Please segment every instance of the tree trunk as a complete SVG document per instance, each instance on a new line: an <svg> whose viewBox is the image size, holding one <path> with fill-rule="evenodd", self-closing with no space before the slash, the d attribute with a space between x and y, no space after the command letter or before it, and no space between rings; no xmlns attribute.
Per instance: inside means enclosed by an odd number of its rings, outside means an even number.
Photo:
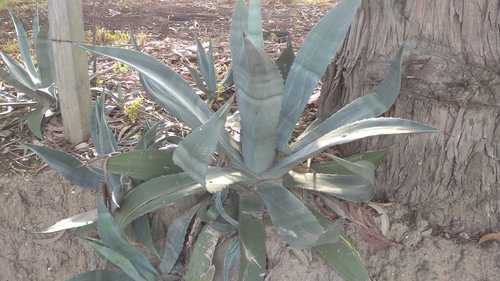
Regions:
<svg viewBox="0 0 500 281"><path fill-rule="evenodd" d="M435 227L450 227L454 231L499 230L500 226L500 59L500 0L394 0L374 1L364 0L341 49L332 62L332 68L323 86L318 104L318 114L324 114L333 109L338 101L344 105L358 97L371 91L381 80L400 46L405 44L401 90L395 105L384 115L414 120L438 127L441 131L435 134L400 136L374 137L343 146L339 149L346 154L391 146L392 150L387 158L377 169L377 189L376 198L406 204Z"/></svg>

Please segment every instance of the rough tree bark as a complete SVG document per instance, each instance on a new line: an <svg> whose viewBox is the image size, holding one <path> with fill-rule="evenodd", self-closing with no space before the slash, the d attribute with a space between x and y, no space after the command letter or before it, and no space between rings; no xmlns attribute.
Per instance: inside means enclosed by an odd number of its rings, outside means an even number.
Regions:
<svg viewBox="0 0 500 281"><path fill-rule="evenodd" d="M344 105L363 94L370 92L383 77L392 59L401 45L405 45L402 88L396 104L384 115L409 119L439 127L442 132L432 135L391 136L366 139L340 148L343 153L352 154L361 151L391 146L392 150L387 159L377 169L377 198L406 204L434 226L449 227L456 232L482 230L500 230L500 29L500 0L378 0L364 0L341 49L332 62L332 70L324 83L318 105L318 114L323 114L334 108L338 101Z"/></svg>

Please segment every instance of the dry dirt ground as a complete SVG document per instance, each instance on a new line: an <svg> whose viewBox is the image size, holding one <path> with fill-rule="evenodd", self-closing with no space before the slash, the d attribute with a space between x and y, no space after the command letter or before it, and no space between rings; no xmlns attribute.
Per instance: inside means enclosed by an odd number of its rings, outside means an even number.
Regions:
<svg viewBox="0 0 500 281"><path fill-rule="evenodd" d="M37 142L22 124L16 122L17 116L12 114L7 117L1 117L0 160L0 224L0 280L63 280L80 273L98 268L111 268L94 254L90 247L67 231L61 235L42 235L36 233L67 217L95 208L96 194L70 184L49 168L38 170L42 163L21 146L19 142ZM500 280L500 245L494 241L479 244L475 235L457 235L430 225L417 214L396 202L392 206L387 207L391 224L387 237L396 244L385 248L372 241L368 242L361 237L353 223L346 223L346 231L358 249L373 280ZM220 1L168 1L142 1L139 5L132 1L106 2L97 11L96 23L110 30L123 31L129 26L137 34L143 34L145 39L143 45L145 50L168 63L189 80L180 62L192 61L195 53L182 51L193 45L192 32L196 32L200 38L205 39L211 36L214 41L215 54L221 74L229 63L227 41L232 4ZM268 265L266 280L344 280L316 252L305 250L302 254L295 252L280 239L270 226L267 230L268 238ZM284 46L277 42L280 37L290 33L295 44L299 44L310 28L333 4L288 6L283 4L263 2L266 50L275 57ZM62 140L59 117L55 116L44 128L45 138L42 144L74 152L84 159L93 156L91 145L78 150ZM137 86L137 79L131 72L121 73L117 71L103 79L107 88L113 88L115 79L122 81L125 91L130 90ZM113 128L123 136L123 142L127 141L127 132L141 125L131 123L123 114L115 113L110 116ZM188 207L195 199L190 199L161 211L162 220L167 227L175 215ZM88 31L92 25L92 1L84 1L85 26ZM13 26L0 29L0 43L5 43L12 36ZM16 10L27 28L32 15L32 10ZM4 25L10 24L10 18L3 8L0 12L0 22ZM153 109L148 113L146 103L143 115L167 118ZM310 106L307 113L312 117L315 112L314 106ZM46 11L41 7L41 19L46 18ZM102 59L99 67L110 63Z"/></svg>

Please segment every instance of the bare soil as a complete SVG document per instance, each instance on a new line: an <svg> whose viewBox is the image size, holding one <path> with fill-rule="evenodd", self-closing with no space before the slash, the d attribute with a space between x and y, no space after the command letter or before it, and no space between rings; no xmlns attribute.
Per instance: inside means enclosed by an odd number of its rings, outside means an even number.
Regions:
<svg viewBox="0 0 500 281"><path fill-rule="evenodd" d="M87 160L95 156L91 143L78 149L63 140L60 120L58 116L53 117L44 128L45 140L37 141L22 123L16 121L23 111L18 109L8 115L0 116L0 205L2 209L0 216L0 264L1 280L63 280L89 270L112 267L98 258L89 246L67 231L60 237L36 233L67 217L95 208L96 193L71 185L50 168L41 168L42 163L21 146L20 142L38 143L72 152L83 160ZM498 242L492 241L478 245L478 233L454 233L447 229L438 229L427 223L419 214L396 202L388 208L391 225L387 237L394 245L388 246L360 236L356 223L346 222L345 230L358 249L373 280L500 280L500 247ZM194 45L193 31L204 41L210 36L214 40L215 54L221 76L230 62L227 39L233 4L220 1L128 1L105 3L97 10L96 23L110 30L123 31L131 27L135 34L144 33L146 37L143 47L145 51L166 62L187 79L191 81L181 63L186 61L193 62L196 58L194 51L185 51ZM287 246L277 235L273 227L267 227L268 266L265 280L343 280L330 265L311 249L300 253ZM277 43L280 37L291 34L294 46L298 46L310 29L334 3L310 5L291 5L263 2L266 51L276 58L284 44ZM120 104L111 104L117 107L110 114L112 128L122 137L118 139L123 146L141 127L142 123L135 124L125 117ZM125 91L134 89L138 84L136 75L129 71L122 73L117 71L102 79L107 87L114 90L116 80L122 81ZM173 217L192 204L196 198L191 198L159 212L167 228ZM140 116L175 121L146 101ZM85 27L90 32L93 20L91 1L84 1ZM15 10L27 28L32 17L32 10ZM7 38L13 38L13 27L9 25L8 29L0 29L0 43L5 43ZM316 108L311 103L302 122L306 123L314 119ZM0 22L10 24L10 17L3 8L0 12ZM184 128L179 124L170 126L172 130L182 133ZM100 59L99 68L107 67L111 63ZM46 18L46 12L42 7L40 18ZM125 98L132 101L138 94ZM4 91L14 91L5 86Z"/></svg>

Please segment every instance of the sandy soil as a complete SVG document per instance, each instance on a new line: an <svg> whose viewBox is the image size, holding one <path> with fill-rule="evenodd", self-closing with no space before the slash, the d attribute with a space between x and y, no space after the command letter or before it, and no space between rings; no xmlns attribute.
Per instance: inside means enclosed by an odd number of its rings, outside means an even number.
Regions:
<svg viewBox="0 0 500 281"><path fill-rule="evenodd" d="M70 184L48 167L40 172L33 172L41 163L32 156L24 168L19 166L19 150L18 141L33 142L33 137L19 126L10 126L2 130L7 137L2 137L0 160L0 203L2 207L0 237L0 280L63 280L80 273L98 268L110 268L95 255L91 248L68 231L59 238L50 240L57 235L42 235L36 233L67 217L95 208L96 194ZM416 213L395 202L394 206L388 207L391 226L387 236L398 244L382 249L367 242L359 235L354 224L346 224L346 231L358 249L373 280L500 280L500 246L498 242L487 242L478 246L477 238L472 235L447 233L446 230L433 228ZM98 23L110 29L123 30L129 23L135 32L143 31L150 36L150 52L167 62L179 65L179 60L170 51L193 45L192 26L198 26L197 32L201 39L212 34L217 58L227 62L227 37L219 35L227 33L232 6L224 2L204 1L175 2L145 1L139 6L131 1L123 1L118 3L108 3L96 14ZM268 226L268 266L266 280L343 280L315 251L307 250L299 253L287 246L277 235L273 228ZM285 31L291 33L297 45L310 28L332 4L311 6L297 6L289 7L265 2L264 25L267 51L272 54L279 53L273 38ZM194 202L193 198L161 211L162 220L167 228L173 217ZM86 28L91 28L91 1L84 1ZM23 22L28 22L33 14L29 11L19 11ZM11 22L4 10L0 10L1 22ZM167 27L165 23L168 15L173 15ZM110 10L119 11L121 15L111 15ZM9 141L11 149L5 149ZM42 8L41 18L46 14ZM310 114L315 115L312 107ZM157 47L153 42L159 42Z"/></svg>

